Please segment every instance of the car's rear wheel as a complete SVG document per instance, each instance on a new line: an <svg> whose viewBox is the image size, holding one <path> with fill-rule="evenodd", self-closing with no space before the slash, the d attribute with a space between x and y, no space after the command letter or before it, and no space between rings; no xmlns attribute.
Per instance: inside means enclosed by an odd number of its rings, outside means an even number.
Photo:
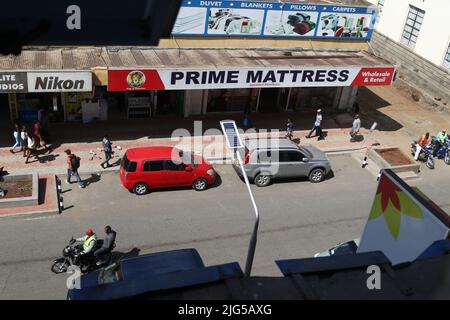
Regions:
<svg viewBox="0 0 450 320"><path fill-rule="evenodd" d="M201 178L197 179L196 179L193 184L193 188L197 191L202 191L206 189L207 187L207 181L205 179Z"/></svg>
<svg viewBox="0 0 450 320"><path fill-rule="evenodd" d="M314 183L317 183L323 181L325 177L325 173L323 169L318 168L313 170L312 170L309 175L309 180Z"/></svg>
<svg viewBox="0 0 450 320"><path fill-rule="evenodd" d="M271 181L271 176L268 176L270 175L260 173L260 174L257 175L254 180L255 185L256 185L259 187L264 187L269 185Z"/></svg>
<svg viewBox="0 0 450 320"><path fill-rule="evenodd" d="M136 195L143 195L147 194L149 190L148 186L144 183L138 183L134 186L133 191Z"/></svg>

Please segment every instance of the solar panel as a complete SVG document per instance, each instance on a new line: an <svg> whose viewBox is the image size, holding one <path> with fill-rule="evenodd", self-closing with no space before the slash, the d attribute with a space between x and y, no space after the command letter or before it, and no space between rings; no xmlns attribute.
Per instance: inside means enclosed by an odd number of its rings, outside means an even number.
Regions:
<svg viewBox="0 0 450 320"><path fill-rule="evenodd" d="M220 124L223 132L225 136L227 142L228 148L233 149L243 148L243 144L238 131L237 128L235 121L231 120L223 120L225 121L220 121Z"/></svg>

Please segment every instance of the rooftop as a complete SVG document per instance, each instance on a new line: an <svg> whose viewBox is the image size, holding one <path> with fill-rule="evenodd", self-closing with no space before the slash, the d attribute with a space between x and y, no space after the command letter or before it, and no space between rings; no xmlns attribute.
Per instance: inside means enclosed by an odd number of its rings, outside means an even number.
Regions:
<svg viewBox="0 0 450 320"><path fill-rule="evenodd" d="M0 70L90 70L96 68L150 68L154 67L163 68L184 67L188 68L253 67L304 67L313 66L318 67L322 66L347 67L351 66L360 67L392 67L390 63L365 51L319 50L294 50L232 49L177 49L137 48L114 48L101 47L97 48L55 48L23 50L21 54L17 56L12 55L0 56Z"/></svg>

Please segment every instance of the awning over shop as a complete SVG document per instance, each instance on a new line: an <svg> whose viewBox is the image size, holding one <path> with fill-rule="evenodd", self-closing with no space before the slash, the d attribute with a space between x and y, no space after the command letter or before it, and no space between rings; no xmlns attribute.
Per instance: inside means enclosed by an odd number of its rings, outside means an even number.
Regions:
<svg viewBox="0 0 450 320"><path fill-rule="evenodd" d="M109 91L164 90L269 87L322 87L391 85L395 71L394 66L382 59L361 51L273 50L191 49L125 48L78 48L68 49L24 50L20 56L0 56L0 84L12 84L8 74L19 72L45 72L50 77L55 77L57 72L72 73L71 80L81 80L73 76L73 72L84 71L94 72L95 85L107 85ZM56 82L49 84L52 90L65 91L61 76ZM67 82L65 86L69 89L71 83Z"/></svg>

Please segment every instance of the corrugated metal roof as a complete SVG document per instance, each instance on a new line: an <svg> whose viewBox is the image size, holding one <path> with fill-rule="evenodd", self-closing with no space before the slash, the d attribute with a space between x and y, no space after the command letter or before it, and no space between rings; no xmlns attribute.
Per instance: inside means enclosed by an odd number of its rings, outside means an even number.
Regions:
<svg viewBox="0 0 450 320"><path fill-rule="evenodd" d="M120 48L114 49L102 48L69 48L65 49L23 50L19 56L0 56L0 70L52 70L67 69L90 70L94 68L175 68L196 68L247 67L299 67L324 66L347 67L356 66L371 67L392 66L386 61L365 52L337 51L291 50L267 50L255 49L251 50L235 49L186 49Z"/></svg>

